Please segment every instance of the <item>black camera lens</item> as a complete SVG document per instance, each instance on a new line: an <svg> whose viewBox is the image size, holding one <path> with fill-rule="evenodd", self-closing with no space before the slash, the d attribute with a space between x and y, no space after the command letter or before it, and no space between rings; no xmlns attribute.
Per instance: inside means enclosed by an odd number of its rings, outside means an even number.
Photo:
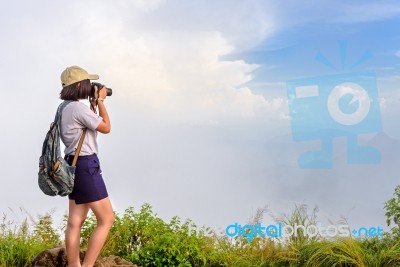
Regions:
<svg viewBox="0 0 400 267"><path fill-rule="evenodd" d="M110 88L106 88L107 92L107 96L111 96L112 94L112 89Z"/></svg>
<svg viewBox="0 0 400 267"><path fill-rule="evenodd" d="M103 86L101 83L93 82L92 81L91 88L91 92L90 96L93 97L94 97L95 93L95 86L97 86L98 90L100 90L104 87ZM112 94L112 89L106 87L107 96L111 96Z"/></svg>

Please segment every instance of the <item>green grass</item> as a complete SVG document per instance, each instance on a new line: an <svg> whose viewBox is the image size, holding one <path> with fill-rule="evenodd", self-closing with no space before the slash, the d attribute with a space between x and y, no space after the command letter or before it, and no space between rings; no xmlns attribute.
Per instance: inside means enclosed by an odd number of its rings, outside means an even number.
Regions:
<svg viewBox="0 0 400 267"><path fill-rule="evenodd" d="M24 219L19 223L8 219L6 215L4 215L0 224L0 267L6 267L17 266L19 267L30 266L30 262L35 255L44 250L61 244L61 242L58 235L52 226L51 214L46 214L39 217L38 221L32 221L30 226L28 219Z"/></svg>
<svg viewBox="0 0 400 267"><path fill-rule="evenodd" d="M150 204L145 204L137 212L132 207L125 210L122 215L116 214L116 219L102 252L103 255L117 255L141 266L233 266L260 267L265 266L314 267L320 266L369 267L400 266L400 243L397 236L386 235L385 237L356 239L350 237L332 238L326 239L319 236L311 238L301 233L295 238L280 239L255 237L251 242L247 242L244 237L230 238L222 233L216 233L211 229L199 228L190 220L182 220L178 217L174 217L168 222L164 221L153 212ZM29 266L30 262L34 255L45 249L54 247L62 244L58 230L54 227L51 214L40 215L37 220L25 219L19 223L8 219L4 215L0 227L0 266ZM305 206L298 206L290 214L276 220L282 223L289 225L301 224L305 225L317 223L316 210L308 214ZM82 247L86 246L89 238L96 224L94 215L89 215L82 229ZM262 212L258 212L250 223L254 224L262 219Z"/></svg>

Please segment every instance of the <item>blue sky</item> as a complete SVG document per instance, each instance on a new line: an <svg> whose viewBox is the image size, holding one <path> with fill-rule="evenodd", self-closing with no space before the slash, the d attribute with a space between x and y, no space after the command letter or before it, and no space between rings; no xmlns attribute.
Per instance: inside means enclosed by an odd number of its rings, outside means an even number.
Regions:
<svg viewBox="0 0 400 267"><path fill-rule="evenodd" d="M285 22L291 25L296 24L292 27L288 27L276 32L248 51L231 56L245 59L247 63L258 64L259 68L255 72L255 77L248 83L252 91L268 96L279 96L285 94L287 80L324 75L331 75L349 72L375 71L377 78L380 96L395 110L385 114L384 120L396 114L399 98L398 88L400 62L398 45L399 37L399 18L396 14L397 6L396 2L368 2L352 3L324 1L325 5L314 5L314 11L322 12L319 16L314 13L312 8L306 12L305 8L295 12L295 7L291 8L294 21L289 20ZM391 120L386 123L387 133L394 137L398 137L400 133L398 129ZM323 54L337 69L332 69L315 59L317 54ZM346 43L346 54L344 64L342 67L340 45ZM364 54L368 53L372 56L355 67L351 68ZM364 11L364 16L356 17ZM301 18L308 17L303 23ZM310 7L306 3L304 7ZM343 17L339 18L342 12ZM377 12L372 12L374 8Z"/></svg>
<svg viewBox="0 0 400 267"><path fill-rule="evenodd" d="M261 75L257 75L256 80L265 80L269 81L274 78L282 80L311 75L317 75L331 72L330 68L325 68L315 60L315 56L319 51L328 57L341 70L339 42L346 41L348 46L347 53L347 68L358 59L364 51L371 50L373 57L358 68L362 70L369 69L375 69L379 75L384 77L397 74L399 59L396 55L398 51L399 30L397 26L400 18L396 17L383 20L348 23L338 23L326 21L315 21L276 33L273 37L265 40L262 43L241 55L245 58L247 62L258 64L267 69L269 66L276 67L271 69L265 70Z"/></svg>
<svg viewBox="0 0 400 267"><path fill-rule="evenodd" d="M36 183L37 163L43 138L59 102L60 74L67 66L78 65L100 76L100 81L113 89L115 94L106 101L112 121L112 134L99 137L102 168L114 207L119 213L129 206L137 207L148 201L157 213L167 219L175 215L192 219L200 225L223 227L236 221L242 223L254 214L257 208L267 206L272 214L289 213L295 204L306 204L311 208L319 205L321 220L338 220L344 215L353 226L385 226L383 203L391 197L397 183L399 158L393 148L399 148L400 130L398 124L400 94L398 90L400 59L399 33L400 5L395 1L260 1L181 1L175 0L57 1L24 2L18 1L4 1L0 13L1 33L0 52L0 70L2 74L3 100L0 111L4 116L0 146L7 152L0 155L4 173L1 179L4 186L0 190L0 211L22 206L35 215L55 209L59 216L67 209L65 198L48 198L39 191ZM300 152L319 147L317 142L295 143L292 138L286 84L288 80L343 73L348 70L332 70L314 59L319 52L340 67L340 41L347 41L346 63L351 64L366 51L371 51L372 57L353 71L375 71L378 84L380 109L383 123L383 134L364 136L361 141L376 147L382 152L382 163L373 165L350 165L346 163L346 139L341 137L334 140L332 168L324 170L303 170L296 164ZM21 150L27 162L27 168L20 169Z"/></svg>

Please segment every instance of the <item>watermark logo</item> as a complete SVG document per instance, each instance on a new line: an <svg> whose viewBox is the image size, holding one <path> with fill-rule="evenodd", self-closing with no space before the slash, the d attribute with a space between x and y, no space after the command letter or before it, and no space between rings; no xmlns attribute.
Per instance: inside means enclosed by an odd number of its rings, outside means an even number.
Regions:
<svg viewBox="0 0 400 267"><path fill-rule="evenodd" d="M311 238L316 237L344 237L348 236L365 237L383 237L383 229L380 227L361 227L357 229L350 230L349 226L344 224L340 225L333 225L323 226L319 224L317 225L293 225L295 226L281 224L281 223L264 226L260 223L253 225L247 224L243 226L235 222L234 224L228 225L225 230L225 234L230 237L245 237L247 242L249 242L258 236L263 237L287 238L293 236L303 235Z"/></svg>
<svg viewBox="0 0 400 267"><path fill-rule="evenodd" d="M332 140L336 137L347 137L347 164L378 164L381 159L380 151L373 147L359 145L357 139L359 135L382 131L377 83L375 73L370 72L353 72L336 74L327 76L311 77L287 81L287 90L293 140L297 142L319 140L321 144L319 151L307 151L299 156L298 163L300 168L311 169L326 169L332 167ZM370 58L371 54L367 51L348 69L352 69ZM340 45L342 69L344 69L347 45L344 41ZM316 59L327 66L336 69L322 54L318 54Z"/></svg>

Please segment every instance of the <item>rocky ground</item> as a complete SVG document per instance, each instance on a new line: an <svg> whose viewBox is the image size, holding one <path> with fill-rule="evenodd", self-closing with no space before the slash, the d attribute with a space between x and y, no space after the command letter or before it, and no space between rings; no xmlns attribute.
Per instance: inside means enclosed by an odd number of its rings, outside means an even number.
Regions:
<svg viewBox="0 0 400 267"><path fill-rule="evenodd" d="M65 249L66 248L62 247L55 248L43 251L36 256L32 259L31 267L68 267L67 262ZM119 257L113 256L106 257L99 257L96 261L94 267L140 267L136 265ZM85 251L81 251L80 257L82 260L85 254Z"/></svg>

